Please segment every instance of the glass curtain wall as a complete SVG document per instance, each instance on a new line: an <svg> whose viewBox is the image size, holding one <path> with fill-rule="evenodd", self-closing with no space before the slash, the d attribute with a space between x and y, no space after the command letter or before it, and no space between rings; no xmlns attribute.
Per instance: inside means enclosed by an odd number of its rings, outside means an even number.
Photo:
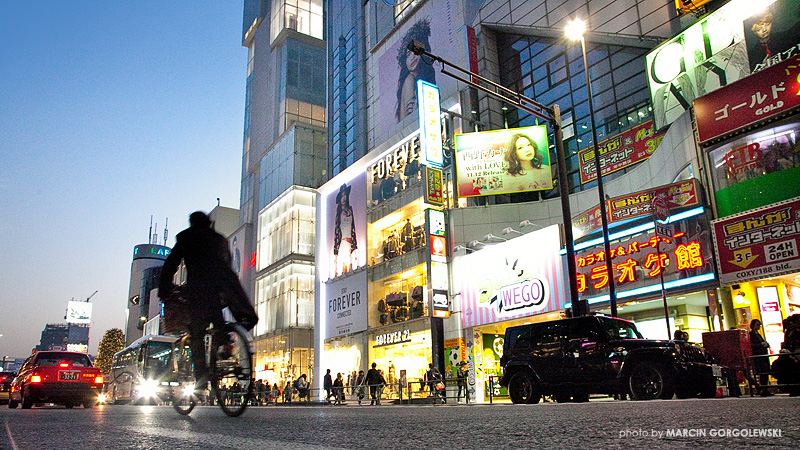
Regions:
<svg viewBox="0 0 800 450"><path fill-rule="evenodd" d="M323 0L286 0L282 1L276 0L272 2L270 37L270 42L274 41L284 28L288 28L307 35L320 39L323 37Z"/></svg>
<svg viewBox="0 0 800 450"><path fill-rule="evenodd" d="M314 321L314 265L309 262L298 262L287 264L269 274L259 278L256 282L256 309L260 319L255 329L255 335L259 336L293 327L313 327Z"/></svg>

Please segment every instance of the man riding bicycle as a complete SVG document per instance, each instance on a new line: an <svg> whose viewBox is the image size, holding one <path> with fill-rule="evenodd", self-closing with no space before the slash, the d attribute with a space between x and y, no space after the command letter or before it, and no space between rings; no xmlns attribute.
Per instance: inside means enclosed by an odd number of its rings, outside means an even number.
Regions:
<svg viewBox="0 0 800 450"><path fill-rule="evenodd" d="M168 301L175 287L172 280L182 259L187 269L186 292L189 301L187 305L190 321L187 329L192 337L190 344L194 365L194 375L199 389L203 389L211 377L204 357L205 351L202 337L211 322L217 328L223 324L222 310L224 306L229 306L236 319L248 330L253 328L258 320L257 316L231 266L231 256L226 238L213 230L210 218L204 212L198 211L190 214L188 228L177 234L176 243L164 263L159 284L159 298Z"/></svg>

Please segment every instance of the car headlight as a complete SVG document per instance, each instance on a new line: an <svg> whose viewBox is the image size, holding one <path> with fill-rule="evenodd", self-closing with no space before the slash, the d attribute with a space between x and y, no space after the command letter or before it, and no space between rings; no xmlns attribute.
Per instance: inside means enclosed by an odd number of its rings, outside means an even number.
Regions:
<svg viewBox="0 0 800 450"><path fill-rule="evenodd" d="M100 403L106 403L108 399L107 395L104 393L102 393L98 395L97 402Z"/></svg>

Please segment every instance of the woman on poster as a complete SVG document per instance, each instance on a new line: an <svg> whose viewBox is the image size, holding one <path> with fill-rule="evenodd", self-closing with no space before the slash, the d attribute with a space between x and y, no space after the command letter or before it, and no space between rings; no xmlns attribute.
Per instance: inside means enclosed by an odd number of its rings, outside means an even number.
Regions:
<svg viewBox="0 0 800 450"><path fill-rule="evenodd" d="M506 171L508 176L505 180L507 192L519 192L552 188L552 180L549 165L543 165L544 158L533 139L523 134L515 133L509 139L505 147L504 159L508 165Z"/></svg>
<svg viewBox="0 0 800 450"><path fill-rule="evenodd" d="M435 85L435 72L432 65L424 61L422 56L415 54L407 49L409 43L413 40L423 43L426 50L430 51L429 38L431 34L430 23L426 18L415 23L404 36L398 52L397 59L400 69L397 90L397 101L395 109L395 117L398 123L417 109L417 80L421 79Z"/></svg>
<svg viewBox="0 0 800 450"><path fill-rule="evenodd" d="M336 198L336 211L334 237L334 246L333 250L335 267L337 276L351 271L356 263L355 258L355 252L357 248L356 231L354 220L353 209L349 201L351 187L343 183Z"/></svg>

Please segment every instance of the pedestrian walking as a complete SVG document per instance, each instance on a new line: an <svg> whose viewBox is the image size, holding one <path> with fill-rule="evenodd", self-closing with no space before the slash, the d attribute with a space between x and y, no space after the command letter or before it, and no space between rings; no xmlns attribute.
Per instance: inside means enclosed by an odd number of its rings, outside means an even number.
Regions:
<svg viewBox="0 0 800 450"><path fill-rule="evenodd" d="M370 405L380 405L380 387L385 384L385 380L377 369L377 364L373 361L372 368L366 373L366 382L369 387L371 401Z"/></svg>
<svg viewBox="0 0 800 450"><path fill-rule="evenodd" d="M765 356L760 355L769 355L771 348L759 331L762 325L761 321L757 319L753 319L750 324L750 342L752 355L757 356L751 360L753 361L754 375L759 377L759 383L760 390L759 395L766 397L773 395L768 389L770 364L769 359Z"/></svg>
<svg viewBox="0 0 800 450"><path fill-rule="evenodd" d="M341 373L339 371L336 378L333 382L333 386L334 402L335 405L342 405L344 398L344 381Z"/></svg>
<svg viewBox="0 0 800 450"><path fill-rule="evenodd" d="M362 400L366 397L366 376L363 370L360 370L356 378L355 383L355 393L357 397L359 406L361 404Z"/></svg>
<svg viewBox="0 0 800 450"><path fill-rule="evenodd" d="M469 395L467 387L467 374L468 376L467 364L465 361L461 361L457 370L456 371L457 384L458 386L457 403L461 404L462 389L463 390L466 402L469 403Z"/></svg>
<svg viewBox="0 0 800 450"><path fill-rule="evenodd" d="M333 382L330 369L327 369L327 373L324 377L323 383L323 387L326 392L326 401L330 406L331 402L330 399L333 395L332 391L333 389Z"/></svg>

